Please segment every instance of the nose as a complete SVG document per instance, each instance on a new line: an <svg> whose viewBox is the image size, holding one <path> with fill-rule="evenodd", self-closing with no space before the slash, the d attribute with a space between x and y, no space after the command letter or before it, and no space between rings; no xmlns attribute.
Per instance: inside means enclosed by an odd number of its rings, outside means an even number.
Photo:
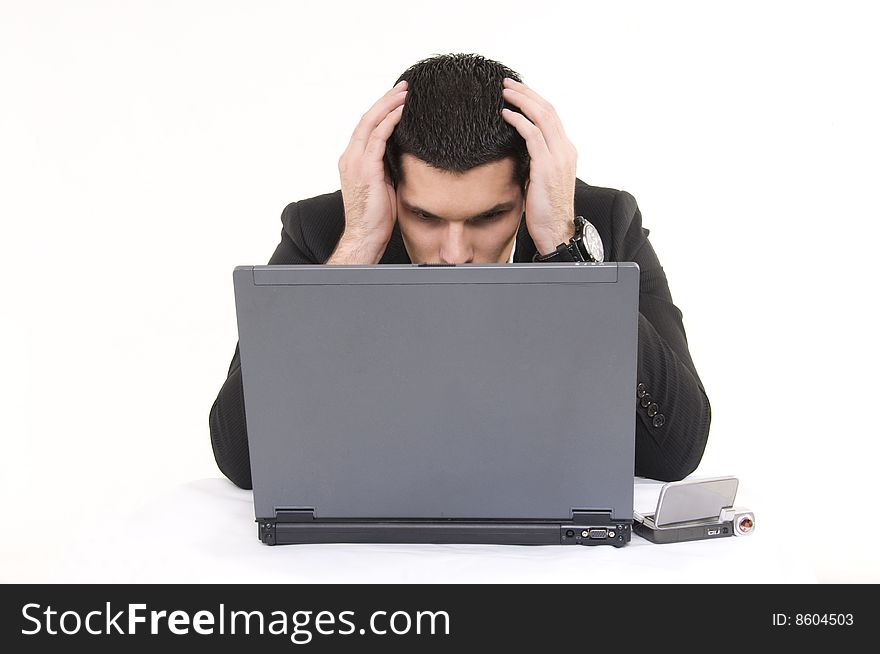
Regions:
<svg viewBox="0 0 880 654"><path fill-rule="evenodd" d="M450 263L454 264L469 263L473 262L473 250L466 239L464 226L450 223L447 228L442 240L440 251L440 258L442 263Z"/></svg>

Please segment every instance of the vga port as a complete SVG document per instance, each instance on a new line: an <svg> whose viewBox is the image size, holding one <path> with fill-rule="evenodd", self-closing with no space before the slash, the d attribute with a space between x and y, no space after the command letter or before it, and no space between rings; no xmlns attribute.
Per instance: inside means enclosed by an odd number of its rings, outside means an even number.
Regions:
<svg viewBox="0 0 880 654"><path fill-rule="evenodd" d="M589 531L589 539L604 539L608 537L608 528L591 528Z"/></svg>

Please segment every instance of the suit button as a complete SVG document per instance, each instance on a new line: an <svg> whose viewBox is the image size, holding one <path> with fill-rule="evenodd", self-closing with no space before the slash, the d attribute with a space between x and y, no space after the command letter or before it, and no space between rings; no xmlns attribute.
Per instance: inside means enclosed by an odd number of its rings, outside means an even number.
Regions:
<svg viewBox="0 0 880 654"><path fill-rule="evenodd" d="M661 413L657 413L653 418L653 427L657 428L661 427L665 422L665 416Z"/></svg>
<svg viewBox="0 0 880 654"><path fill-rule="evenodd" d="M648 393L646 386L642 383L639 383L637 387L637 397L641 398L642 397Z"/></svg>
<svg viewBox="0 0 880 654"><path fill-rule="evenodd" d="M651 397L649 393L647 393L640 399L640 404L642 408L647 408L651 402Z"/></svg>
<svg viewBox="0 0 880 654"><path fill-rule="evenodd" d="M651 417L656 416L654 415L658 413L659 408L657 403L651 403L647 408L647 413L649 417Z"/></svg>

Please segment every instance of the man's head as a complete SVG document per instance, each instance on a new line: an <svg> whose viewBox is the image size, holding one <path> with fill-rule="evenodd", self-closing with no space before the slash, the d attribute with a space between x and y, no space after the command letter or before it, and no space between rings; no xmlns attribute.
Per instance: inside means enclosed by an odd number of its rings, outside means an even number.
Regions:
<svg viewBox="0 0 880 654"><path fill-rule="evenodd" d="M497 62L472 54L451 54L437 56L418 62L405 71L397 80L408 80L408 93L402 116L387 143L386 158L389 176L396 189L398 220L405 246L413 262L468 263L506 262L510 255L521 218L528 184L529 156L524 139L500 116L501 107L519 111L505 102L502 95L504 76L521 81L517 73Z"/></svg>

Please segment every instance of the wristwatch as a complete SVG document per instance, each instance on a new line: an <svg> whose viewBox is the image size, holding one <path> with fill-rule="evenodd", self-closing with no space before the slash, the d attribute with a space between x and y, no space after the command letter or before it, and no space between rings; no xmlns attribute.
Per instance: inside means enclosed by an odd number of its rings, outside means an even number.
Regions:
<svg viewBox="0 0 880 654"><path fill-rule="evenodd" d="M568 243L562 243L552 252L542 256L536 252L533 258L533 262L571 262L575 261L592 262L602 262L604 258L604 248L600 237L595 227L579 215L574 218L575 233Z"/></svg>

